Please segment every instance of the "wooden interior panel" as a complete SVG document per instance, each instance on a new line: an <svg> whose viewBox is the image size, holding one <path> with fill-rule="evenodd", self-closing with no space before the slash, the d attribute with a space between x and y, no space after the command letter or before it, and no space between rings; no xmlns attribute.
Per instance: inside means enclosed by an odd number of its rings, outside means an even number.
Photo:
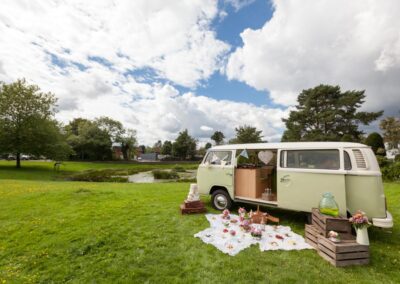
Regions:
<svg viewBox="0 0 400 284"><path fill-rule="evenodd" d="M235 195L238 196L253 198L261 198L262 193L264 192L267 187L271 187L271 176L272 168L258 168L252 169L238 168L235 172Z"/></svg>

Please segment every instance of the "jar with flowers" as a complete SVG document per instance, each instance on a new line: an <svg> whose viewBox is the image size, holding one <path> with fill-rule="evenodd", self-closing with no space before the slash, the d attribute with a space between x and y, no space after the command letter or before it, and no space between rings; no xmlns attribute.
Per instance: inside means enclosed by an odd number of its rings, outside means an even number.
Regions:
<svg viewBox="0 0 400 284"><path fill-rule="evenodd" d="M348 221L352 224L356 231L357 237L356 239L357 243L364 245L369 245L368 228L371 224L368 219L368 218L364 212L360 210L358 210Z"/></svg>

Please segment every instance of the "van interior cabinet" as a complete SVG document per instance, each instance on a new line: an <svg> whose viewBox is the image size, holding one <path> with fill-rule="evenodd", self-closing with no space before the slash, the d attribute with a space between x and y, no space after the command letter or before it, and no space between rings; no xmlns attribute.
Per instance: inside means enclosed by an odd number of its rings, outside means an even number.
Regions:
<svg viewBox="0 0 400 284"><path fill-rule="evenodd" d="M271 170L268 168L256 168L252 169L242 168L238 168L235 172L235 195L237 196L251 198L261 198L262 194L267 187L271 187L271 177L270 179Z"/></svg>

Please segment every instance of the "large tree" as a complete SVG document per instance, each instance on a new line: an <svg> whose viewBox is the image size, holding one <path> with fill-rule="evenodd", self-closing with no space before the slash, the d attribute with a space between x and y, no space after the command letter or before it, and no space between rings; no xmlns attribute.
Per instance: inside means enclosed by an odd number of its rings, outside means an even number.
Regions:
<svg viewBox="0 0 400 284"><path fill-rule="evenodd" d="M223 133L220 131L215 131L213 135L212 134L211 139L215 141L216 145L218 145L222 144L223 141L225 137Z"/></svg>
<svg viewBox="0 0 400 284"><path fill-rule="evenodd" d="M106 131L110 137L111 141L117 143L121 144L121 149L123 156L124 160L129 160L134 152L135 147L137 142L136 135L136 131L128 128L124 128L123 124L120 122L111 118L103 116L99 118L95 119L95 123L99 126L99 128Z"/></svg>
<svg viewBox="0 0 400 284"><path fill-rule="evenodd" d="M236 137L230 140L229 143L232 144L237 144L256 143L263 142L262 137L262 131L257 129L256 127L253 127L246 125L242 126L237 127L239 128L235 128L236 133Z"/></svg>
<svg viewBox="0 0 400 284"><path fill-rule="evenodd" d="M121 149L124 159L127 160L131 158L135 153L135 151L137 143L136 135L136 131L132 129L125 129L123 133L118 138L117 142L121 143Z"/></svg>
<svg viewBox="0 0 400 284"><path fill-rule="evenodd" d="M111 158L111 151L112 141L107 129L101 128L99 126L95 121L79 118L74 118L65 128L67 135L67 140L69 144L74 150L78 158L84 160L84 159L95 160L106 160Z"/></svg>
<svg viewBox="0 0 400 284"><path fill-rule="evenodd" d="M362 137L363 133L359 128L360 124L367 125L382 115L383 111L373 112L362 112L358 110L364 102L365 95L363 91L349 91L341 92L340 86L320 85L314 88L303 90L297 98L296 110L291 111L288 118L283 120L287 128L282 137L282 141L360 141Z"/></svg>
<svg viewBox="0 0 400 284"><path fill-rule="evenodd" d="M379 133L375 132L371 133L370 133L365 140L365 144L371 147L374 153L376 154L379 148L380 150L380 148L384 149L384 142L382 137Z"/></svg>
<svg viewBox="0 0 400 284"><path fill-rule="evenodd" d="M43 155L49 158L61 159L67 156L71 150L65 142L65 138L60 131L59 124L54 118L56 99L53 94L41 92L40 88L35 85L29 85L24 78L10 84L0 83L0 153L13 153L16 157L16 164L17 168L21 168L20 158L22 153L38 156Z"/></svg>
<svg viewBox="0 0 400 284"><path fill-rule="evenodd" d="M164 155L171 155L172 153L172 142L168 140L164 141L164 142L162 146L161 153Z"/></svg>
<svg viewBox="0 0 400 284"><path fill-rule="evenodd" d="M120 122L109 117L103 116L102 117L96 118L95 121L99 128L106 131L110 137L112 141L113 142L117 142L121 136L125 133L125 130L121 122Z"/></svg>
<svg viewBox="0 0 400 284"><path fill-rule="evenodd" d="M380 125L380 127L383 131L384 140L388 143L390 148L397 148L400 143L400 119L395 117L385 117L387 118L381 120Z"/></svg>
<svg viewBox="0 0 400 284"><path fill-rule="evenodd" d="M188 158L190 159L194 157L196 149L196 140L188 134L188 130L186 128L184 131L180 132L174 143L172 145L172 155L181 159L184 160Z"/></svg>

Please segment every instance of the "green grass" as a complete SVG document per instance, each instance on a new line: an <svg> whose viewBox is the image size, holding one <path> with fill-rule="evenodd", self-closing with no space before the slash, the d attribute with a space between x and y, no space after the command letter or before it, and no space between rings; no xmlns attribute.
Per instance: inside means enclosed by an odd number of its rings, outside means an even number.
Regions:
<svg viewBox="0 0 400 284"><path fill-rule="evenodd" d="M398 228L400 221L400 184L384 184L389 208L395 219L395 226L391 233L375 228L369 228L371 259L371 265L356 267L336 268L320 258L314 250L260 252L258 246L253 246L232 257L222 253L212 246L204 243L192 235L210 226L203 215L180 215L178 205L186 198L189 183L145 184L132 184L69 182L33 180L2 179L0 183L0 283L112 283L253 283L279 282L284 283L400 283L400 232ZM304 234L304 216L297 213L269 209L270 214L281 218L283 225L289 225L297 233ZM204 199L210 212L216 212L209 207L209 198Z"/></svg>
<svg viewBox="0 0 400 284"><path fill-rule="evenodd" d="M40 161L21 161L22 168L18 169L15 168L15 161L10 161L0 160L0 179L38 180L60 180L70 175L74 175L89 170L129 170L136 172L143 171L149 171L155 169L170 169L177 166L184 169L196 169L199 164L193 163L186 163L177 165L173 164L158 163L150 164L133 163L129 164L128 163L86 162L64 162L61 166L58 172L54 171L54 162Z"/></svg>

